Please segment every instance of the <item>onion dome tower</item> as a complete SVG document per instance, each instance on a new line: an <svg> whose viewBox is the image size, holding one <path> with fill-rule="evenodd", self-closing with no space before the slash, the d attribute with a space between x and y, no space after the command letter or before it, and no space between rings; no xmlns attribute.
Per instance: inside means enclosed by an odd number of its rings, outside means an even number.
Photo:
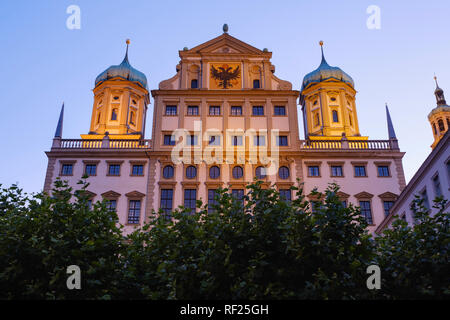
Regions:
<svg viewBox="0 0 450 320"><path fill-rule="evenodd" d="M431 146L433 149L444 135L450 128L450 106L448 106L445 99L444 92L439 86L437 81L437 77L435 75L436 88L434 94L435 94L437 106L429 113L428 118L432 128L434 140L433 144Z"/></svg>
<svg viewBox="0 0 450 320"><path fill-rule="evenodd" d="M320 41L322 59L318 68L304 76L301 89L300 97L300 101L302 108L305 132L305 138L313 140L330 140L341 139L344 135L349 139L365 140L369 138L360 136L355 101L356 92L354 88L354 82L352 78L340 68L331 66L328 64L324 56L323 45L323 41Z"/></svg>
<svg viewBox="0 0 450 320"><path fill-rule="evenodd" d="M108 134L110 139L142 139L145 132L145 121L149 96L147 80L145 74L132 67L128 59L128 49L130 42L127 38L126 43L126 52L123 61L118 65L113 65L108 68L97 76L95 80L94 95L94 101L89 134L80 136L84 139L98 139L100 135Z"/></svg>

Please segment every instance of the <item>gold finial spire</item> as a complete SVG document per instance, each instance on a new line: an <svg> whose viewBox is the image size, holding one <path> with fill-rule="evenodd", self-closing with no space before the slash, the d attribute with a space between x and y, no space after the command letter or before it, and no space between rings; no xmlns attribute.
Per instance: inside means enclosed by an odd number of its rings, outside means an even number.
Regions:
<svg viewBox="0 0 450 320"><path fill-rule="evenodd" d="M321 39L319 42L320 47L321 46L322 47L324 43Z"/></svg>
<svg viewBox="0 0 450 320"><path fill-rule="evenodd" d="M126 39L126 44L129 45L130 43L130 39Z"/></svg>

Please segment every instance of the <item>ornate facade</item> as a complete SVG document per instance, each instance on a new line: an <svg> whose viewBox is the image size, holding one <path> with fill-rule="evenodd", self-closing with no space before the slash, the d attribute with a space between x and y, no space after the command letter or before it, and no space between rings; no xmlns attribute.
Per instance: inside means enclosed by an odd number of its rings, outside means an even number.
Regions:
<svg viewBox="0 0 450 320"><path fill-rule="evenodd" d="M118 213L120 222L126 226L126 232L143 223L154 211L168 214L172 209L182 206L194 209L196 199L211 204L217 187L228 187L237 198L244 196L246 185L257 179L263 181L263 187L275 186L285 198L293 199L290 188L299 178L307 195L316 187L322 191L333 181L341 186L341 200L360 206L372 232L383 221L393 203L405 186L401 150L386 106L389 140L373 140L361 135L357 117L356 92L353 79L339 68L329 66L322 51L322 62L318 68L304 77L301 90L293 90L291 83L275 77L275 67L271 62L272 53L266 49L260 50L229 35L224 27L224 34L195 47L179 51L180 61L172 78L160 82L159 88L150 91L153 101L153 120L151 140L144 139L147 107L150 101L145 75L133 68L128 61L128 51L121 65L110 67L96 78L94 90L94 102L89 133L78 139L62 139L62 114L51 151L47 152L49 162L44 190L50 191L52 182L59 176L74 186L84 172L88 174L93 201L107 199ZM303 121L305 140L299 138L298 111Z"/></svg>

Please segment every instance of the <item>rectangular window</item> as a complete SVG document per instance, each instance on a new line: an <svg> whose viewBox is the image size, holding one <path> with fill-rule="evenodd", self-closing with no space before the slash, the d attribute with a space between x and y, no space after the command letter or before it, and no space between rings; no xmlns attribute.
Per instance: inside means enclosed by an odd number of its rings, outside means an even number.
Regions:
<svg viewBox="0 0 450 320"><path fill-rule="evenodd" d="M220 106L210 106L209 109L209 115L220 115Z"/></svg>
<svg viewBox="0 0 450 320"><path fill-rule="evenodd" d="M286 136L278 136L277 143L278 146L288 146L288 137Z"/></svg>
<svg viewBox="0 0 450 320"><path fill-rule="evenodd" d="M92 200L88 200L87 203L88 209L91 210L92 208L92 203L93 201Z"/></svg>
<svg viewBox="0 0 450 320"><path fill-rule="evenodd" d="M199 115L199 110L198 106L188 106L187 109L187 115L194 116Z"/></svg>
<svg viewBox="0 0 450 320"><path fill-rule="evenodd" d="M244 190L242 189L232 189L232 195L235 199L239 200L243 200L244 194Z"/></svg>
<svg viewBox="0 0 450 320"><path fill-rule="evenodd" d="M281 189L279 190L280 196L280 197L282 200L291 201L291 190L289 189Z"/></svg>
<svg viewBox="0 0 450 320"><path fill-rule="evenodd" d="M220 146L221 142L220 144L220 136L218 135L216 136L210 136L209 141L209 145L216 146Z"/></svg>
<svg viewBox="0 0 450 320"><path fill-rule="evenodd" d="M115 212L117 208L117 200L108 200L107 203L107 207L108 211Z"/></svg>
<svg viewBox="0 0 450 320"><path fill-rule="evenodd" d="M320 176L319 166L308 166L308 172L310 177L316 177Z"/></svg>
<svg viewBox="0 0 450 320"><path fill-rule="evenodd" d="M169 105L167 107L166 105L165 115L177 115L177 106Z"/></svg>
<svg viewBox="0 0 450 320"><path fill-rule="evenodd" d="M390 173L389 175L389 167L387 166L378 166L378 176L381 177L389 177Z"/></svg>
<svg viewBox="0 0 450 320"><path fill-rule="evenodd" d="M73 165L71 164L63 164L62 167L61 171L61 175L72 175L73 173Z"/></svg>
<svg viewBox="0 0 450 320"><path fill-rule="evenodd" d="M97 165L95 164L87 164L85 168L85 174L89 176L94 176L96 175L96 171Z"/></svg>
<svg viewBox="0 0 450 320"><path fill-rule="evenodd" d="M347 205L347 200L342 200L342 206L345 208L347 208L348 204Z"/></svg>
<svg viewBox="0 0 450 320"><path fill-rule="evenodd" d="M383 201L384 212L386 217L389 215L390 211L390 210L394 204L394 202L392 201Z"/></svg>
<svg viewBox="0 0 450 320"><path fill-rule="evenodd" d="M449 189L450 187L450 161L448 161L446 162L447 170L448 179L449 185Z"/></svg>
<svg viewBox="0 0 450 320"><path fill-rule="evenodd" d="M442 196L442 191L441 189L439 175L436 174L433 178L433 184L436 198Z"/></svg>
<svg viewBox="0 0 450 320"><path fill-rule="evenodd" d="M368 224L373 224L372 217L370 202L371 201L360 201L361 215L364 217Z"/></svg>
<svg viewBox="0 0 450 320"><path fill-rule="evenodd" d="M242 114L242 107L240 106L231 106L231 115L236 116L241 116Z"/></svg>
<svg viewBox="0 0 450 320"><path fill-rule="evenodd" d="M343 175L343 173L342 166L331 166L331 171L332 177L342 177Z"/></svg>
<svg viewBox="0 0 450 320"><path fill-rule="evenodd" d="M244 190L242 189L232 189L232 195L234 199L241 203L242 207L244 204Z"/></svg>
<svg viewBox="0 0 450 320"><path fill-rule="evenodd" d="M160 207L163 212L168 219L169 217L170 219L172 210L173 204L173 189L161 189L161 202Z"/></svg>
<svg viewBox="0 0 450 320"><path fill-rule="evenodd" d="M216 194L216 190L214 189L208 189L208 210L212 211L215 209L212 207L218 203L216 199L215 198Z"/></svg>
<svg viewBox="0 0 450 320"><path fill-rule="evenodd" d="M429 210L430 208L429 200L428 198L427 191L425 188L420 194L420 195L423 200L423 206L427 209Z"/></svg>
<svg viewBox="0 0 450 320"><path fill-rule="evenodd" d="M355 177L366 177L366 170L365 166L355 166L354 169L355 173Z"/></svg>
<svg viewBox="0 0 450 320"><path fill-rule="evenodd" d="M110 164L109 167L108 174L112 176L119 176L120 174L120 164Z"/></svg>
<svg viewBox="0 0 450 320"><path fill-rule="evenodd" d="M262 106L253 106L253 115L256 116L263 116L264 114L264 107Z"/></svg>
<svg viewBox="0 0 450 320"><path fill-rule="evenodd" d="M232 141L231 141L233 146L242 146L243 142L243 136L232 136Z"/></svg>
<svg viewBox="0 0 450 320"><path fill-rule="evenodd" d="M286 111L285 106L275 106L274 109L274 115L279 116L284 116L286 115Z"/></svg>
<svg viewBox="0 0 450 320"><path fill-rule="evenodd" d="M141 201L139 200L130 200L129 203L128 222L128 224L139 224L140 216L141 205Z"/></svg>
<svg viewBox="0 0 450 320"><path fill-rule="evenodd" d="M143 165L133 165L132 168L132 175L135 176L143 176Z"/></svg>
<svg viewBox="0 0 450 320"><path fill-rule="evenodd" d="M175 145L175 140L173 136L171 135L164 135L164 145Z"/></svg>
<svg viewBox="0 0 450 320"><path fill-rule="evenodd" d="M189 135L187 136L186 145L191 146L196 146L198 143L198 137L195 135Z"/></svg>
<svg viewBox="0 0 450 320"><path fill-rule="evenodd" d="M194 213L196 209L196 198L197 190L195 189L185 189L184 192L184 207L192 210L190 211L193 213Z"/></svg>
<svg viewBox="0 0 450 320"><path fill-rule="evenodd" d="M254 145L257 146L265 146L266 144L265 140L265 136L254 136Z"/></svg>

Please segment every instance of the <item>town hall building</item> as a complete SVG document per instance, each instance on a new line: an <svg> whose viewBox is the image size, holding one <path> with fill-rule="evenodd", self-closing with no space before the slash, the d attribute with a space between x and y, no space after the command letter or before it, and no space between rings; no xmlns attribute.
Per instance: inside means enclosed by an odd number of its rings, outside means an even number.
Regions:
<svg viewBox="0 0 450 320"><path fill-rule="evenodd" d="M51 192L53 182L59 177L76 189L78 180L85 174L89 176L88 192L92 201L107 199L111 209L117 211L120 223L125 226L125 232L130 232L154 213L167 215L180 205L195 211L196 200L201 200L211 209L216 200L215 193L218 188L228 188L237 199L242 199L246 191L246 186L256 180L260 180L264 188L274 186L287 201L296 197L290 188L300 180L310 201L320 201L310 194L314 187L323 192L331 182L336 182L341 188L339 195L345 205L351 203L361 207L361 213L369 223L369 231L373 233L389 213L390 209L405 186L401 152L387 106L386 111L388 140L374 140L362 134L358 119L355 84L352 77L339 68L330 66L325 58L321 41L322 56L319 67L304 76L300 90L295 90L290 82L275 76L275 67L271 62L272 52L254 47L228 34L226 24L222 35L190 49L185 48L179 52L180 61L176 66L176 73L172 78L161 81L157 89L149 90L146 75L132 67L128 58L128 40L126 55L119 65L111 66L95 78L94 97L89 132L81 135L81 139L67 139L62 136L64 106L61 113L51 150L46 153L49 159L44 191ZM146 116L148 111L153 112L152 132L146 132ZM304 140L300 139L298 118L302 119ZM151 99L153 108L149 110Z"/></svg>

